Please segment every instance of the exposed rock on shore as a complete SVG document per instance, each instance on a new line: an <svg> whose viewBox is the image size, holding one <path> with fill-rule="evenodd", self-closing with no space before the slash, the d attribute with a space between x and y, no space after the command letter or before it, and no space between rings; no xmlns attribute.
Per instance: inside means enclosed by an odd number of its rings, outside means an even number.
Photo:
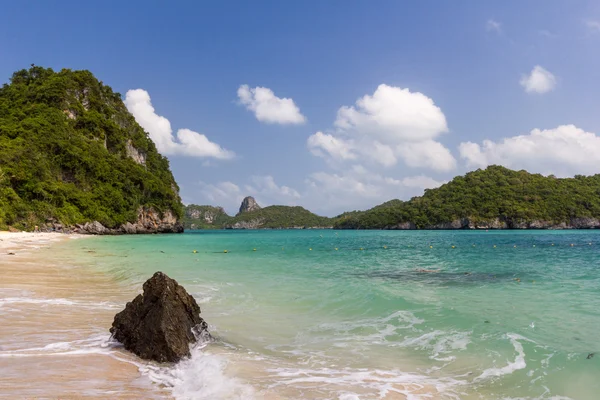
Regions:
<svg viewBox="0 0 600 400"><path fill-rule="evenodd" d="M170 210L160 213L153 208L140 207L138 210L138 216L135 223L128 222L116 228L109 228L97 221L88 222L84 224L77 224L72 227L66 226L52 219L48 221L45 227L41 227L40 230L97 235L141 234L158 233L181 233L184 229L183 225L174 215Z"/></svg>
<svg viewBox="0 0 600 400"><path fill-rule="evenodd" d="M505 220L498 218L486 221L478 220L472 220L468 218L464 218L428 226L423 229L428 230L454 230L463 229L478 230L487 229L491 230L514 229L540 229L551 230L574 229L600 229L600 219L594 218L573 218L566 222L556 223L552 221L542 220L523 221ZM384 229L397 230L409 230L416 229L415 223L410 222L404 222L388 227Z"/></svg>
<svg viewBox="0 0 600 400"><path fill-rule="evenodd" d="M193 297L179 284L162 272L156 272L143 286L143 294L138 295L132 302L128 302L125 309L116 315L110 331L114 338L123 344L125 348L142 358L162 362L176 362L185 357L189 356L189 344L196 342L200 337L209 338L206 322L200 316L200 308Z"/></svg>

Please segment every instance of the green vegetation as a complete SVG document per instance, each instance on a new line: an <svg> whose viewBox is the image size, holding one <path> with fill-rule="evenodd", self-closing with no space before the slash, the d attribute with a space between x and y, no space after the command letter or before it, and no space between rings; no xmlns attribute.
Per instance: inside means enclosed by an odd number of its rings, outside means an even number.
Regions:
<svg viewBox="0 0 600 400"><path fill-rule="evenodd" d="M236 224L243 225L250 224L251 226L256 224L255 228L294 228L303 227L307 228L314 227L328 227L332 226L332 220L329 218L318 216L303 208L298 206L270 206L251 212L245 212L231 219L226 225L226 227L232 227Z"/></svg>
<svg viewBox="0 0 600 400"><path fill-rule="evenodd" d="M206 205L196 205L192 204L185 207L184 226L187 229L222 229L227 224L228 224L232 217L227 214L226 213L223 208Z"/></svg>
<svg viewBox="0 0 600 400"><path fill-rule="evenodd" d="M160 155L146 132L137 124L124 105L119 94L97 80L89 71L54 70L33 66L28 70L22 70L13 74L10 84L5 84L0 90L0 229L10 225L29 230L50 220L56 220L68 225L97 220L107 227L116 227L123 223L136 221L138 207L143 206L153 207L160 212L171 210L179 219L183 212L178 193L178 187L169 169L168 160Z"/></svg>
<svg viewBox="0 0 600 400"><path fill-rule="evenodd" d="M497 219L510 228L537 221L544 221L554 224L565 223L569 224L574 218L600 218L600 175L560 179L553 176L546 177L539 174L531 174L525 171L515 171L499 166L491 166L484 170L477 170L455 178L450 182L436 189L426 190L423 196L413 198L405 203L396 199L364 212L343 214L336 218L335 228L358 229L381 229L390 228L400 223L409 222L422 229L451 222L460 219L466 219L475 224L486 224Z"/></svg>

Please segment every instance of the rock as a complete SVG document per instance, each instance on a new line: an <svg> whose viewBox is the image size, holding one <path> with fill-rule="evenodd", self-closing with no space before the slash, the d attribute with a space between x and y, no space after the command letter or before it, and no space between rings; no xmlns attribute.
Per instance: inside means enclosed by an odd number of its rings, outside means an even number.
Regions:
<svg viewBox="0 0 600 400"><path fill-rule="evenodd" d="M416 229L416 227L414 223L410 222L402 222L395 225L388 227L386 227L386 229L395 230L412 230Z"/></svg>
<svg viewBox="0 0 600 400"><path fill-rule="evenodd" d="M9 233L10 232L15 233L20 232L19 230L11 226L8 226Z"/></svg>
<svg viewBox="0 0 600 400"><path fill-rule="evenodd" d="M121 226L121 229L124 233L129 234L135 234L137 233L137 229L136 228L132 223L128 222Z"/></svg>
<svg viewBox="0 0 600 400"><path fill-rule="evenodd" d="M249 196L248 196L243 199L243 200L239 209L239 211L237 215L239 215L246 212L250 212L260 210L261 208L253 197Z"/></svg>
<svg viewBox="0 0 600 400"><path fill-rule="evenodd" d="M126 143L126 150L127 156L134 160L137 164L146 165L146 159L147 155L144 151L139 149L134 146L131 139L128 139Z"/></svg>
<svg viewBox="0 0 600 400"><path fill-rule="evenodd" d="M124 310L116 314L110 331L114 339L122 343L126 349L142 358L162 362L175 362L190 355L189 346L200 338L209 338L206 322L200 316L200 308L193 297L181 286L177 282L161 272L157 272L143 284L143 294L138 295L132 302L128 302Z"/></svg>
<svg viewBox="0 0 600 400"><path fill-rule="evenodd" d="M247 221L239 221L234 224L230 224L225 226L226 229L259 229L263 224L265 219L259 218L256 219L254 219Z"/></svg>
<svg viewBox="0 0 600 400"><path fill-rule="evenodd" d="M97 221L93 221L95 222L89 222L85 224L84 223L83 229L84 233L99 235L108 234L109 232L110 231L99 222Z"/></svg>

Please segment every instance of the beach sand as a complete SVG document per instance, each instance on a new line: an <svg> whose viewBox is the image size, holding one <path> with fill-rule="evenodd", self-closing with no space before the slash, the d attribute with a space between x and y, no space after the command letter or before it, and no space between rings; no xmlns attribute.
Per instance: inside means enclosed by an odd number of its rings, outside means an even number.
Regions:
<svg viewBox="0 0 600 400"><path fill-rule="evenodd" d="M59 242L83 237L53 233L16 233L0 232L0 271L2 275L0 289L0 381L0 398L51 398L70 399L83 398L166 398L168 393L162 393L139 373L136 358L120 349L108 344L109 330L114 315L137 293L128 293L109 277L73 262L61 263Z"/></svg>

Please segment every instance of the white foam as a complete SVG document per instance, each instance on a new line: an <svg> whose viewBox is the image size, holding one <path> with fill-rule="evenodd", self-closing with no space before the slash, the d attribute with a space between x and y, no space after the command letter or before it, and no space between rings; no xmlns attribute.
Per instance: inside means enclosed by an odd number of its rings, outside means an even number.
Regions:
<svg viewBox="0 0 600 400"><path fill-rule="evenodd" d="M62 298L44 298L28 297L22 296L24 297L10 297L0 298L0 308L2 308L6 305L27 304L32 304L44 306L75 306L87 308L116 309L122 308L122 305L111 303L106 301L96 302L81 301Z"/></svg>
<svg viewBox="0 0 600 400"><path fill-rule="evenodd" d="M198 345L191 349L191 357L182 361L171 367L159 367L149 364L140 366L140 371L149 377L153 382L170 388L174 397L179 400L186 400L190 399L199 400L227 399L238 400L247 400L255 398L253 388L226 374L225 370L227 365L226 358L207 352L203 345Z"/></svg>
<svg viewBox="0 0 600 400"><path fill-rule="evenodd" d="M420 349L427 349L431 350L430 358L440 361L451 361L456 358L453 356L439 357L456 351L465 350L471 342L471 336L472 332L453 331L449 332L439 330L435 330L416 337L412 337L406 338L396 346Z"/></svg>
<svg viewBox="0 0 600 400"><path fill-rule="evenodd" d="M493 377L497 377L505 375L511 374L515 371L526 368L525 355L524 350L522 345L517 339L527 339L517 334L508 333L507 336L511 342L517 354L514 361L510 362L510 360L506 366L499 368L495 367L484 370L481 375L474 379L475 382Z"/></svg>
<svg viewBox="0 0 600 400"><path fill-rule="evenodd" d="M364 368L350 369L352 368L336 369L329 368L315 369L278 368L269 370L277 375L277 382L271 387L284 386L298 387L299 390L306 389L307 385L317 385L322 389L329 387L333 392L336 388L340 388L337 395L340 400L350 400L364 398L376 398L383 399L394 393L398 393L409 399L436 398L443 395L444 398L459 399L461 394L456 390L468 382L452 378L435 378L418 374L399 371L373 370ZM349 391L353 386L357 389L355 393ZM377 397L373 397L373 393L377 393Z"/></svg>

